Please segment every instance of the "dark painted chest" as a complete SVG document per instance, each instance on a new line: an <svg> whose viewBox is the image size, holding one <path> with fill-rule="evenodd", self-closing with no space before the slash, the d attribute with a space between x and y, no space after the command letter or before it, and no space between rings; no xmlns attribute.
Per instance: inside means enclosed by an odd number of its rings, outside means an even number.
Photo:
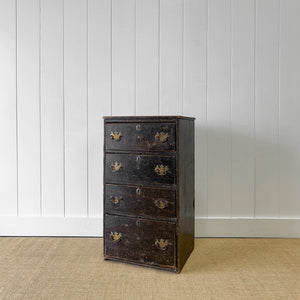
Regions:
<svg viewBox="0 0 300 300"><path fill-rule="evenodd" d="M104 117L104 126L105 130L104 139L104 254L105 258L180 272L194 247L194 119L180 116L161 116L159 117Z"/></svg>

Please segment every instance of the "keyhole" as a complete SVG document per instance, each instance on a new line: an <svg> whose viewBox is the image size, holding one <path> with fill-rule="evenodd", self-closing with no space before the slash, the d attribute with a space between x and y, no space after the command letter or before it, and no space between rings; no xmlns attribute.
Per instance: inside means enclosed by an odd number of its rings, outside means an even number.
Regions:
<svg viewBox="0 0 300 300"><path fill-rule="evenodd" d="M136 160L137 162L137 169L141 169L140 168L141 157L139 155Z"/></svg>

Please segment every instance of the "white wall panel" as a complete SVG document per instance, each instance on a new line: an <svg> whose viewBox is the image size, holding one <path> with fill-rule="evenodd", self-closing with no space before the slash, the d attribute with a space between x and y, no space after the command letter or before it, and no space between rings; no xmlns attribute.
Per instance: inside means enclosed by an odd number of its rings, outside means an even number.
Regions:
<svg viewBox="0 0 300 300"><path fill-rule="evenodd" d="M90 0L0 0L0 235L61 235L99 235L101 230L103 179L103 115L184 115L195 116L196 172L196 233L200 236L299 236L300 204L300 160L299 127L300 69L299 0Z"/></svg>
<svg viewBox="0 0 300 300"><path fill-rule="evenodd" d="M159 13L160 9L159 6L160 0L138 0L136 3L136 115L158 115L159 103L159 54Z"/></svg>
<svg viewBox="0 0 300 300"><path fill-rule="evenodd" d="M15 12L16 10L15 2L10 0L1 0L0 3L0 142L0 215L17 215L17 149L16 110L17 103L16 94L16 16Z"/></svg>
<svg viewBox="0 0 300 300"><path fill-rule="evenodd" d="M234 217L254 217L254 132L254 109L255 105L254 98L254 32L255 8L253 0L232 0L231 17L231 144L231 166L232 170L231 199L231 215Z"/></svg>
<svg viewBox="0 0 300 300"><path fill-rule="evenodd" d="M255 215L258 217L279 217L279 147L278 143L279 113L279 19L279 0L275 1L271 0L264 0L256 2L256 41L255 46L256 50L255 55L255 147L256 154L255 175Z"/></svg>
<svg viewBox="0 0 300 300"><path fill-rule="evenodd" d="M63 2L59 0L42 0L41 3L41 188L41 207L43 215L64 216L64 109L63 64Z"/></svg>
<svg viewBox="0 0 300 300"><path fill-rule="evenodd" d="M206 96L206 59L207 19L206 15L207 11L207 0L186 0L184 6L184 47L183 52L184 56L183 63L184 72L183 91L183 115L195 116L195 161L197 168L195 178L196 215L203 217L207 216L207 141Z"/></svg>
<svg viewBox="0 0 300 300"><path fill-rule="evenodd" d="M183 0L162 0L160 3L160 52L159 56L160 62L159 61L160 69L160 81L159 85L160 89L160 106L159 111L160 115L178 115L182 114L183 104L182 99L183 101Z"/></svg>
<svg viewBox="0 0 300 300"><path fill-rule="evenodd" d="M39 0L17 0L17 33L16 37L17 41L17 92L18 138L18 211L19 215L40 215L41 211L40 198L41 191L40 186L41 181L40 176L40 93L40 4Z"/></svg>
<svg viewBox="0 0 300 300"><path fill-rule="evenodd" d="M88 201L87 196L88 192L87 185L87 148L88 144L87 133L87 45L87 0L65 0L64 3L64 89L65 105L64 109L65 117L65 216L85 216L88 212Z"/></svg>
<svg viewBox="0 0 300 300"><path fill-rule="evenodd" d="M213 0L208 2L208 34L207 81L207 122L208 138L207 142L208 186L208 215L220 217L231 215L231 1Z"/></svg>
<svg viewBox="0 0 300 300"><path fill-rule="evenodd" d="M280 36L280 127L280 195L280 217L292 217L297 218L300 214L300 203L299 199L300 191L300 142L299 138L300 126L299 118L300 106L300 61L299 57L300 49L299 19L300 9L300 2L296 0L281 1Z"/></svg>
<svg viewBox="0 0 300 300"><path fill-rule="evenodd" d="M136 108L136 64L135 60L136 48L136 32L135 28L136 20L136 5L135 0L112 0L112 113L115 115L134 115Z"/></svg>
<svg viewBox="0 0 300 300"><path fill-rule="evenodd" d="M94 0L89 0L88 3L88 184L88 200L89 216L97 216L102 215L103 171L102 167L103 157L103 146L102 142L104 129L102 116L111 114L111 0L102 1Z"/></svg>

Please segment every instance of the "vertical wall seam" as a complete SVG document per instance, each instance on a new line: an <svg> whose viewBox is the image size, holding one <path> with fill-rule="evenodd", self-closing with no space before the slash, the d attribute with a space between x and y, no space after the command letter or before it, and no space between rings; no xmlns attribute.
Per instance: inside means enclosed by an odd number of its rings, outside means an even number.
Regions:
<svg viewBox="0 0 300 300"><path fill-rule="evenodd" d="M208 206L208 63L209 51L208 53L209 47L208 40L209 12L209 0L206 0L206 113L206 121L205 119L206 125L205 123L206 129L205 135L206 141L206 188L206 216L208 219L208 211L209 213Z"/></svg>
<svg viewBox="0 0 300 300"><path fill-rule="evenodd" d="M110 0L110 55L110 66L111 70L110 79L110 111L111 117L113 114L113 0Z"/></svg>
<svg viewBox="0 0 300 300"><path fill-rule="evenodd" d="M41 113L42 109L41 92L41 42L42 36L41 27L41 0L39 0L39 142L40 150L39 148L40 156L39 154L40 172L40 216L42 216L43 203L42 198L42 118Z"/></svg>
<svg viewBox="0 0 300 300"><path fill-rule="evenodd" d="M158 115L160 115L161 111L161 74L160 75L161 71L161 40L160 42L161 36L161 5L160 0L158 0Z"/></svg>
<svg viewBox="0 0 300 300"><path fill-rule="evenodd" d="M184 59L185 51L185 0L182 0L182 96L181 94L182 98L181 100L182 102L181 112L183 116L184 114L184 104L185 86L185 82L184 78L185 72L185 57Z"/></svg>
<svg viewBox="0 0 300 300"><path fill-rule="evenodd" d="M134 55L134 62L135 66L134 73L134 114L136 117L137 113L137 0L135 0L135 4L134 2L135 8L134 6L135 12L135 20L134 18L135 25L134 23L135 31L135 35L134 42L135 40Z"/></svg>
<svg viewBox="0 0 300 300"><path fill-rule="evenodd" d="M233 60L232 55L233 50L232 52L233 44L232 40L233 15L232 11L233 9L232 0L230 0L230 85L229 89L230 105L230 216L232 219L232 213L233 203L232 205L233 199L233 194L232 192L233 188L233 184L232 180L233 176L232 156L232 148L233 150L232 143L232 69L233 71L232 64Z"/></svg>
<svg viewBox="0 0 300 300"><path fill-rule="evenodd" d="M278 218L281 218L281 155L280 144L281 146L280 139L281 117L281 86L280 88L281 80L281 59L280 61L281 53L281 21L282 23L281 16L281 0L278 0L278 30L278 141L277 139L278 147L278 201Z"/></svg>
<svg viewBox="0 0 300 300"><path fill-rule="evenodd" d="M63 47L62 60L63 84L63 198L64 202L63 207L63 212L64 218L66 215L66 117L65 96L65 0L63 0L63 38L62 45Z"/></svg>
<svg viewBox="0 0 300 300"><path fill-rule="evenodd" d="M16 202L17 200L16 207L16 215L19 216L19 136L18 109L18 27L17 29L18 23L18 19L17 21L18 15L17 10L18 2L19 1L15 0L15 71L16 81L15 85L16 93L16 102L15 100L16 109L15 114L16 112L16 121L15 119L16 125Z"/></svg>
<svg viewBox="0 0 300 300"><path fill-rule="evenodd" d="M254 146L253 144L254 152L254 191L253 212L253 217L255 220L256 216L256 174L257 154L257 147L256 142L257 144L256 131L256 104L257 96L256 81L257 75L256 77L257 67L257 38L257 0L255 0L254 3L254 46L253 44L254 50L254 67L253 65L254 71L254 97L253 101L254 117Z"/></svg>
<svg viewBox="0 0 300 300"><path fill-rule="evenodd" d="M86 146L87 156L87 178L86 182L87 186L87 217L89 217L89 166L89 0L86 0L86 51L86 91L87 95L86 104L86 128L87 142Z"/></svg>

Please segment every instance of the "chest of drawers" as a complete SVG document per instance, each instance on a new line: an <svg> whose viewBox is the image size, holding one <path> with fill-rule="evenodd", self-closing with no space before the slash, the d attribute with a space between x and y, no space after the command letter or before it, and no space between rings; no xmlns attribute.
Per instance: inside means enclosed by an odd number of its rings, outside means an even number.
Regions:
<svg viewBox="0 0 300 300"><path fill-rule="evenodd" d="M176 272L180 272L194 247L194 118L178 116L166 116L154 117L104 117L104 238L104 258L158 268Z"/></svg>

